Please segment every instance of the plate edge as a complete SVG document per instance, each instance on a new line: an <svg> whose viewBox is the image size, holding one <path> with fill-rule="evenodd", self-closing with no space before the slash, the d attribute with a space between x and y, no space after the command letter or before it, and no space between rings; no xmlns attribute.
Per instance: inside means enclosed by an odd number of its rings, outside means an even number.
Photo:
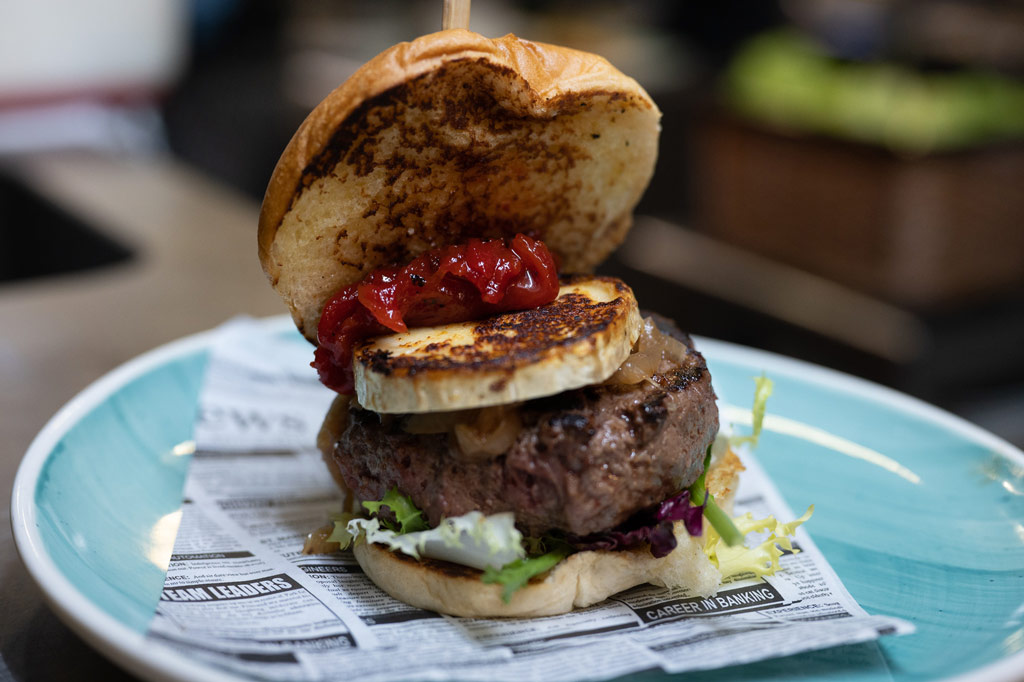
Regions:
<svg viewBox="0 0 1024 682"><path fill-rule="evenodd" d="M15 547L30 576L43 593L46 602L72 630L118 665L150 679L171 680L239 680L244 678L226 674L214 667L195 664L187 659L174 656L170 650L147 647L144 635L128 627L108 614L81 593L65 576L51 559L38 532L35 495L43 468L54 447L78 420L119 389L148 371L160 365L206 349L218 329L213 328L170 341L131 359L106 373L68 400L45 424L30 444L17 469L11 495L11 526ZM287 315L258 319L259 323L270 333L286 329L292 322ZM154 654L162 665L153 663ZM148 651L146 656L137 655L142 650Z"/></svg>
<svg viewBox="0 0 1024 682"><path fill-rule="evenodd" d="M133 673L155 680L210 680L216 682L245 680L210 665L199 664L174 654L170 649L147 647L145 637L116 620L80 593L63 575L45 552L37 530L34 500L40 472L53 447L79 418L116 390L159 364L205 349L216 332L215 327L172 341L137 356L103 375L69 400L46 423L28 447L15 476L11 502L11 526L16 548L31 577L40 588L47 603L73 631L117 664ZM835 384L856 395L884 402L948 427L966 437L977 441L1024 467L1024 452L1004 439L939 407L882 385L832 369L768 351L695 335L698 348L724 360L750 364L750 357L765 358L788 374L799 372L802 378L817 384ZM1024 651L969 672L947 679L951 682L976 682L982 680L1017 681L1024 670ZM292 327L289 315L278 315L257 320L269 332L282 332ZM136 654L143 649L148 653L145 657Z"/></svg>

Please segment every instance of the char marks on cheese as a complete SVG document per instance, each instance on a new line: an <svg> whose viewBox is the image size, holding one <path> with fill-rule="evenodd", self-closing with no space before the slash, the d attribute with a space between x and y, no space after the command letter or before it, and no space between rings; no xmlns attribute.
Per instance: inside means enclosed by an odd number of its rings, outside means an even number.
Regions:
<svg viewBox="0 0 1024 682"><path fill-rule="evenodd" d="M609 283L619 295L611 300L596 300L567 286L555 301L540 308L500 314L483 320L455 324L467 333L464 337L440 335L425 345L415 348L398 338L371 341L361 349L360 362L366 363L368 369L385 374L400 371L415 373L434 370L450 370L513 369L536 358L538 353L577 342L608 331L623 315L623 304L633 297L631 291L620 281L600 278ZM398 354L379 348L382 341L390 347L408 347L415 352ZM425 340L435 338L431 331L425 329L422 333ZM599 279L578 277L568 281L586 282ZM470 341L460 345L459 340Z"/></svg>
<svg viewBox="0 0 1024 682"><path fill-rule="evenodd" d="M502 314L484 320L421 328L372 339L355 348L354 361L356 392L361 405L374 411L389 413L434 412L506 404L555 394L608 379L628 356L639 335L641 324L637 303L630 289L618 279L592 276L577 276L563 279L558 299L537 309Z"/></svg>

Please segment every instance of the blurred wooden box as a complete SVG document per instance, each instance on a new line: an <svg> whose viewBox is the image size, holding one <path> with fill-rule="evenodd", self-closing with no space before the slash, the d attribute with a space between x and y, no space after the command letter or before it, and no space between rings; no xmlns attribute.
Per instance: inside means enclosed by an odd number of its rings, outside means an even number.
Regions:
<svg viewBox="0 0 1024 682"><path fill-rule="evenodd" d="M695 226L716 237L896 303L923 309L941 308L1019 286L1024 280L1024 144L1014 144L912 158L899 156L885 149L817 137L790 136L753 127L721 115L707 117L697 126L691 191Z"/></svg>

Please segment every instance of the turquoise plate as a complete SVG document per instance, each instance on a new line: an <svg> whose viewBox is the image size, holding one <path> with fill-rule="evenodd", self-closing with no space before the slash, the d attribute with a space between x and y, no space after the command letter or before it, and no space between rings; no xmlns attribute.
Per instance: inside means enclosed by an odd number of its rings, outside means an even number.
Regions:
<svg viewBox="0 0 1024 682"><path fill-rule="evenodd" d="M715 341L698 340L711 366L716 389L728 404L749 405L754 376L766 372L776 383L759 451L760 459L794 510L817 504L809 531L849 590L868 612L901 617L917 625L915 634L695 675L686 679L919 680L1021 680L1024 670L1024 452L947 413L877 385L794 360ZM36 437L18 471L12 504L14 534L21 557L57 613L87 641L132 672L151 679L236 680L227 673L146 644L143 636L161 588L187 466L193 417L211 335L209 331L152 351L105 376L68 403ZM287 318L268 319L264 333L297 336ZM726 417L743 418L744 412L726 407Z"/></svg>

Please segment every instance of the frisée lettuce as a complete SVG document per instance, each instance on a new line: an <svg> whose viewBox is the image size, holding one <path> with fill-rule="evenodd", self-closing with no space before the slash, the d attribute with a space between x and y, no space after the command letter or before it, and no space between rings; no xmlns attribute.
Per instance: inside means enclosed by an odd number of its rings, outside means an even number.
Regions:
<svg viewBox="0 0 1024 682"><path fill-rule="evenodd" d="M762 374L760 377L754 377L755 385L755 391L752 409L752 433L748 436L731 436L728 441L730 445L737 446L748 443L752 449L756 448L762 429L768 399L772 394L774 386L773 381Z"/></svg>
<svg viewBox="0 0 1024 682"><path fill-rule="evenodd" d="M794 550L791 538L797 528L813 515L813 505L798 519L784 524L779 522L771 515L761 519L754 519L750 513L732 519L715 504L713 497L709 496L704 511L709 523L703 550L710 560L720 571L724 581L741 577L772 575L779 569L781 556ZM747 444L752 449L757 446L763 427L767 403L774 387L772 380L763 375L754 378L755 390L752 411L752 431L750 435L726 437L720 433L713 446L716 450ZM691 495L698 496L703 493L704 473L691 488ZM761 540L753 546L745 546L746 539L753 533L761 533ZM705 473L710 464L705 460Z"/></svg>
<svg viewBox="0 0 1024 682"><path fill-rule="evenodd" d="M780 568L779 558L786 553L793 553L792 537L798 527L809 519L815 507L811 505L802 516L788 523L779 523L772 515L762 519L755 519L749 512L732 520L739 532L745 537L753 533L768 533L757 545L749 547L742 545L728 545L714 527L708 529L704 547L705 554L720 571L723 581L742 577L772 575Z"/></svg>
<svg viewBox="0 0 1024 682"><path fill-rule="evenodd" d="M521 534L515 527L514 513L508 512L487 516L476 510L460 516L443 519L436 528L428 529L420 511L408 497L393 489L381 501L363 503L364 508L376 515L371 519L350 514L336 516L334 532L327 538L328 542L338 542L341 549L346 549L355 541L380 544L393 551L399 551L417 559L423 557L449 561L481 570L500 568L526 556ZM380 513L381 507L387 507L396 519L393 523Z"/></svg>

